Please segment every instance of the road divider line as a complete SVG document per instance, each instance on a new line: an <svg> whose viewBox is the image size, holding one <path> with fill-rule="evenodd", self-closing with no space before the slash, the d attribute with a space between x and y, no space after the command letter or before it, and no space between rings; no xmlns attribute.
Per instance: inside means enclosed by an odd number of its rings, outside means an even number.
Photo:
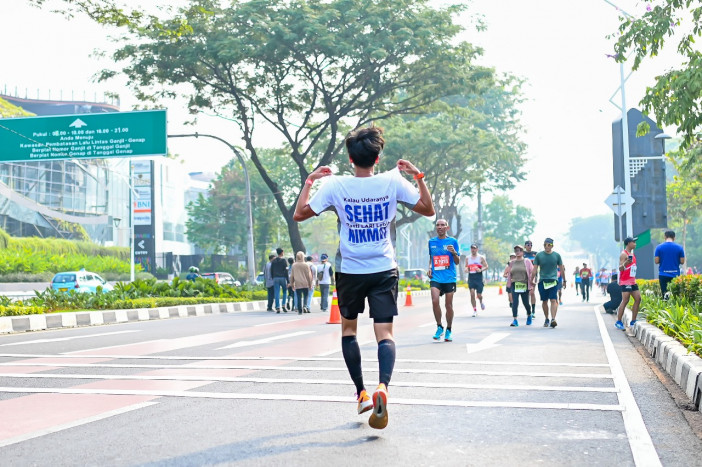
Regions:
<svg viewBox="0 0 702 467"><path fill-rule="evenodd" d="M349 380L281 378L231 377L227 377L212 375L205 375L195 376L174 374L170 375L115 375L93 374L55 374L39 373L35 374L15 373L0 373L0 377L5 378L30 379L78 379L101 380L155 380L178 381L197 381L246 383L286 384L350 385ZM610 387L522 385L488 384L456 383L424 382L409 382L397 381L393 379L392 387L427 388L475 389L522 391L545 391L611 393L617 392L616 388Z"/></svg>
<svg viewBox="0 0 702 467"><path fill-rule="evenodd" d="M53 433L102 420L108 418L126 413L131 411L138 410L157 404L159 402L145 402L114 410L102 413L98 415L73 421L69 423L54 426L19 436L0 440L0 447L3 447L43 436Z"/></svg>
<svg viewBox="0 0 702 467"><path fill-rule="evenodd" d="M645 424L619 359L600 312L598 305L593 308L598 324L607 358L611 367L615 387L619 389L617 395L620 405L624 408L622 412L624 424L634 461L636 466L646 466L656 467L662 465L654 445Z"/></svg>
<svg viewBox="0 0 702 467"><path fill-rule="evenodd" d="M239 341L229 345L223 347L219 347L217 350L238 348L257 345L266 344L279 340L300 336L314 333L316 331L299 331L296 332L285 334L264 338L253 340L247 340Z"/></svg>
<svg viewBox="0 0 702 467"><path fill-rule="evenodd" d="M596 373L562 373L528 372L518 371L512 372L458 370L444 369L417 369L395 368L393 373L426 374L473 375L502 376L549 377L560 378L613 379L612 374ZM40 367L44 366L58 368L119 368L142 369L153 369L184 368L170 365L109 364L105 363L85 364L7 362L0 364L0 368L4 366L21 366ZM190 370L207 369L224 370L222 369L291 371L339 371L348 372L347 367L305 367L254 365L193 365L186 368ZM378 371L367 369L363 371Z"/></svg>
<svg viewBox="0 0 702 467"><path fill-rule="evenodd" d="M39 388L0 387L0 393L29 394L43 393L60 394L88 394L168 397L243 400L273 400L309 402L324 402L352 404L356 404L356 400L352 397L344 397L285 394L263 394L186 391L130 390L83 389L75 388L59 388L55 389ZM549 403L506 401L470 401L392 398L391 403L395 405L466 407L493 408L507 408L569 410L610 411L622 411L624 406L618 405L575 403Z"/></svg>
<svg viewBox="0 0 702 467"><path fill-rule="evenodd" d="M103 337L113 335L137 332L142 332L139 330L126 330L120 331L103 333L83 335L79 335L67 337L59 338L54 338L38 339L23 341L8 343L4 344L0 344L0 346L12 346L30 344L48 343L55 342L68 341L72 340L96 337Z"/></svg>
<svg viewBox="0 0 702 467"><path fill-rule="evenodd" d="M0 354L0 358L98 358L144 360L172 360L195 361L304 361L339 362L344 361L343 358L325 356L340 352L340 348L315 357L296 357L282 356L278 357L262 356L248 356L244 357L230 356L207 356L203 357L163 355L97 355L47 354ZM573 367L604 368L610 368L608 363L524 362L512 362L480 360L444 360L422 359L408 359L398 358L395 363L440 364L457 365L466 364L464 365L516 366ZM376 358L364 358L363 362L377 362ZM375 342L371 339L358 344L363 345Z"/></svg>

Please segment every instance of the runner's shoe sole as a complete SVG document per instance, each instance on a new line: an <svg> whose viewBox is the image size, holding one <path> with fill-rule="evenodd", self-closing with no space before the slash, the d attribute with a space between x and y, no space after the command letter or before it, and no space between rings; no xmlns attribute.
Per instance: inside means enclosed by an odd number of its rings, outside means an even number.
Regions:
<svg viewBox="0 0 702 467"><path fill-rule="evenodd" d="M379 429L384 429L388 424L387 401L387 392L383 385L379 385L372 397L373 405L373 411L369 419L369 424L372 428Z"/></svg>

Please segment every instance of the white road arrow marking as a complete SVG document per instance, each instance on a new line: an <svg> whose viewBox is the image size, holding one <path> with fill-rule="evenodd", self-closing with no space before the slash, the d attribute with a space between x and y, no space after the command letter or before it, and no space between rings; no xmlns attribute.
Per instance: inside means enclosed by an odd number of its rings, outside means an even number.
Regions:
<svg viewBox="0 0 702 467"><path fill-rule="evenodd" d="M80 128L84 127L82 126L87 126L87 123L78 118L69 125L69 127Z"/></svg>
<svg viewBox="0 0 702 467"><path fill-rule="evenodd" d="M474 344L467 344L467 353L472 353L488 349L499 346L497 342L507 337L511 333L494 333L484 338L482 341Z"/></svg>
<svg viewBox="0 0 702 467"><path fill-rule="evenodd" d="M256 345L269 343L274 341L307 334L313 333L316 331L301 331L299 332L291 333L262 339L246 341L242 341L223 347L222 347L217 350L224 349L237 348Z"/></svg>
<svg viewBox="0 0 702 467"><path fill-rule="evenodd" d="M126 333L141 332L137 330L129 330L127 331L119 331L106 333L83 335L60 338L54 338L38 339L26 341L3 344L0 344L0 346L10 346L28 344L33 344L54 342L67 341L77 339L106 336Z"/></svg>

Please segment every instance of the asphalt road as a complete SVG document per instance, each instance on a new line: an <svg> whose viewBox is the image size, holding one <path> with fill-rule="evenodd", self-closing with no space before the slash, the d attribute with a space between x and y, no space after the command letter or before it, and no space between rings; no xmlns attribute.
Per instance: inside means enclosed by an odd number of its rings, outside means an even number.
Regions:
<svg viewBox="0 0 702 467"><path fill-rule="evenodd" d="M569 289L555 329L543 328L540 309L534 326L524 326L524 309L520 310L520 327L511 328L506 296L498 296L496 289L486 289L488 309L471 318L465 289L457 293L453 343L432 341L435 326L428 297L415 297L413 307L403 307L396 322L397 360L390 388L388 428L376 431L367 425L368 414L357 416L352 386L340 352L340 326L326 323L328 316L319 312L305 315L249 312L0 336L0 456L3 465L162 465L166 466L215 465L481 465L588 465L702 465L702 444L667 390L624 333L613 328L613 317L596 312L596 302L582 304ZM377 383L376 349L370 319L362 317L359 328L366 386L371 391Z"/></svg>

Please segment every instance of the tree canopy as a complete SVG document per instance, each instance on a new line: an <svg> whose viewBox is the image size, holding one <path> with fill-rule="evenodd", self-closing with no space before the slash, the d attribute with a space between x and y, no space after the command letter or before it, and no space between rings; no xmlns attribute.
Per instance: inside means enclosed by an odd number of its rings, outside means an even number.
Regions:
<svg viewBox="0 0 702 467"><path fill-rule="evenodd" d="M88 0L65 0L69 9L85 12L101 23L126 27L126 36L112 58L122 65L121 70L107 70L101 74L101 79L108 79L120 72L127 76L138 97L144 102L161 103L164 98L185 97L193 114L203 110L214 111L237 122L245 149L286 220L294 249L304 249L297 225L292 219L295 203L282 196L286 187L271 174L272 166L253 142L264 137L288 148L296 177L295 189L299 190L310 171L320 165L331 165L340 152L346 130L401 114L416 113L441 98L452 95L476 93L492 80L492 71L473 64L480 50L456 39L461 27L453 22L453 16L465 7L458 6L432 8L427 0L388 0L381 2L367 2L359 0L268 0L232 1L225 6L217 0L193 0L184 8L158 16L137 12L126 12L110 1Z"/></svg>
<svg viewBox="0 0 702 467"><path fill-rule="evenodd" d="M658 126L675 125L684 136L684 145L688 146L699 138L698 134L702 119L702 54L695 45L695 39L702 35L702 3L698 0L667 0L659 1L645 0L646 12L637 19L625 14L621 17L620 34L615 45L618 60L625 60L629 52L633 54L633 70L637 69L645 58L657 56L668 41L677 41L677 50L686 60L681 66L669 70L657 77L654 86L648 87L641 104L646 112L655 115Z"/></svg>
<svg viewBox="0 0 702 467"><path fill-rule="evenodd" d="M408 159L425 172L425 179L433 198L438 218L457 219L457 226L451 235L460 236L461 217L458 207L466 197L477 194L478 189L485 191L512 189L516 182L524 179L523 166L524 145L520 138L519 112L515 106L521 101L520 80L507 76L497 81L479 95L453 96L443 99L433 106L434 112L421 116L397 116L388 120L385 125L388 141L381 164L381 169L389 169L400 158ZM420 215L402 208L402 216L398 221L398 225L414 221Z"/></svg>

